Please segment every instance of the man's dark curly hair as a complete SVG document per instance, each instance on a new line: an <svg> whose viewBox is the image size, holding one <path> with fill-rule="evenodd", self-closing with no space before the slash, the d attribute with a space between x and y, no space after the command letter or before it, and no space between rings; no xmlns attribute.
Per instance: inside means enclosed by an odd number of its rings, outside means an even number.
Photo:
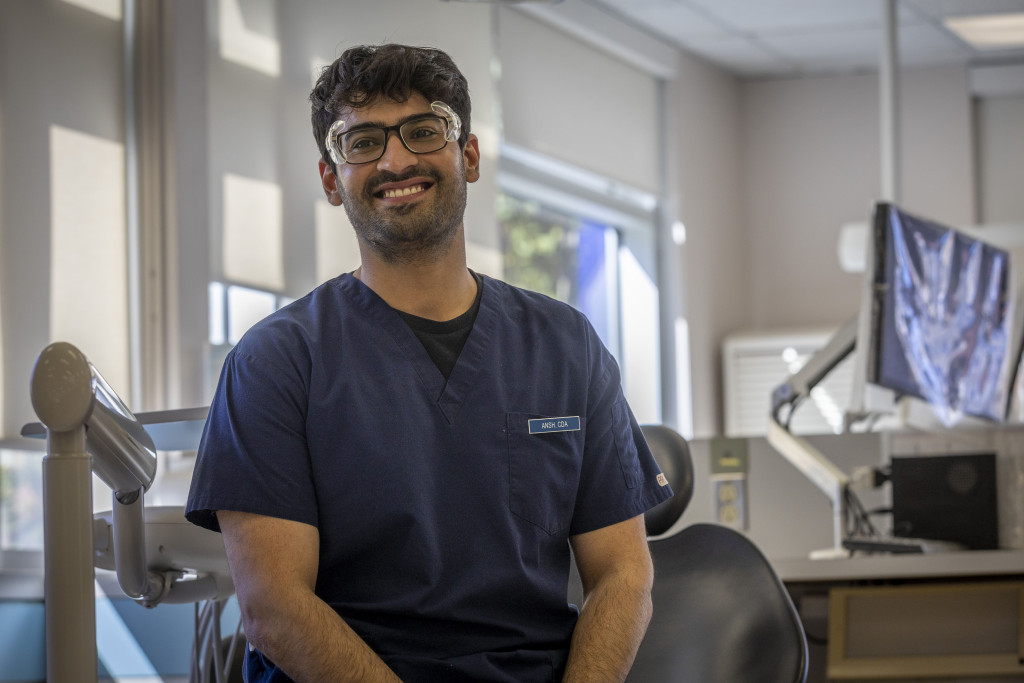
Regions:
<svg viewBox="0 0 1024 683"><path fill-rule="evenodd" d="M447 53L438 49L391 44L376 46L359 46L348 49L333 64L324 68L310 95L312 128L322 159L336 172L335 166L327 151L325 137L330 126L345 108L356 108L369 104L382 97L398 102L404 102L415 92L421 94L430 102L440 100L452 108L462 120L462 130L459 140L460 147L464 147L469 136L471 104L467 81Z"/></svg>

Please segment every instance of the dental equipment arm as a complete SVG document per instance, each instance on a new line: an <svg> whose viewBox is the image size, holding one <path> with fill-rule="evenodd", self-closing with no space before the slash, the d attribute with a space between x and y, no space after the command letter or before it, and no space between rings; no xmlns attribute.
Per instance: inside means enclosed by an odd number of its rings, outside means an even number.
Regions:
<svg viewBox="0 0 1024 683"><path fill-rule="evenodd" d="M831 503L834 547L833 552L843 554L842 545L846 512L846 490L850 479L817 449L805 440L793 434L788 427L793 412L801 401L810 396L812 390L843 360L854 350L857 335L858 317L854 317L843 326L801 369L773 391L768 437L770 444L824 493ZM788 405L789 409L784 422L781 414Z"/></svg>

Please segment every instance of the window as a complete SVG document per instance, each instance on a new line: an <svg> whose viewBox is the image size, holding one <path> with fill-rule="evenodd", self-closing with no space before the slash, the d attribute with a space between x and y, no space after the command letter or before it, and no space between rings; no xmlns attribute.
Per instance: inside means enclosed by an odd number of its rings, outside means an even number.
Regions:
<svg viewBox="0 0 1024 683"><path fill-rule="evenodd" d="M620 346L618 334L616 256L618 249L618 232L613 227L543 206L537 202L502 193L497 196L497 214L501 231L505 281L547 295L576 307L588 317L604 343L615 353Z"/></svg>
<svg viewBox="0 0 1024 683"><path fill-rule="evenodd" d="M49 342L60 340L76 344L106 375L111 384L127 399L138 398L132 390L129 255L130 234L127 187L129 142L125 121L125 77L121 2L109 0L72 0L46 3L0 3L0 26L11 27L4 32L5 50L21 64L17 77L0 79L0 100L5 106L0 128L0 163L18 172L4 174L0 195L3 246L0 250L0 288L5 294L1 325L0 355L0 569L16 566L24 558L41 563L43 513L41 495L44 442L19 438L21 426L37 420L29 398L27 379L38 355ZM60 44L72 52L75 59L53 60L52 46Z"/></svg>
<svg viewBox="0 0 1024 683"><path fill-rule="evenodd" d="M621 368L624 392L639 422L661 422L660 322L656 271L654 213L656 202L654 196L507 143L503 148L498 180L497 212L503 253L504 279L511 284L543 293L572 305L587 316Z"/></svg>
<svg viewBox="0 0 1024 683"><path fill-rule="evenodd" d="M41 452L6 449L0 449L0 550L43 550L43 537Z"/></svg>
<svg viewBox="0 0 1024 683"><path fill-rule="evenodd" d="M246 331L256 323L293 300L274 292L228 283L214 281L209 283L208 292L210 371L207 376L207 395L213 395L226 354L241 338Z"/></svg>

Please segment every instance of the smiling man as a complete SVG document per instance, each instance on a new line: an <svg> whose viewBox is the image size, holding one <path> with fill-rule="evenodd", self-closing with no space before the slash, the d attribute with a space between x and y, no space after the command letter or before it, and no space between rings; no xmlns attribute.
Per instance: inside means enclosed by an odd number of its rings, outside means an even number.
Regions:
<svg viewBox="0 0 1024 683"><path fill-rule="evenodd" d="M479 179L480 148L471 130L468 84L446 53L433 49L386 45L351 48L324 71L310 96L321 183L330 203L346 210L358 238L362 263L254 326L227 357L199 451L186 513L191 522L222 532L249 645L245 666L246 681L620 681L626 676L650 618L651 569L642 512L671 496L622 394L618 368L585 318L571 307L468 270L463 224L468 184ZM585 588L582 609L566 602L571 547Z"/></svg>

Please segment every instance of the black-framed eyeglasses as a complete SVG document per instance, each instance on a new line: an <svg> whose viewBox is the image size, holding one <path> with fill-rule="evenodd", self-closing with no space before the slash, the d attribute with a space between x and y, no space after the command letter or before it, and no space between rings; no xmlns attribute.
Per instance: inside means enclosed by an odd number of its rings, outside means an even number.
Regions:
<svg viewBox="0 0 1024 683"><path fill-rule="evenodd" d="M373 162L381 158L386 150L391 131L397 131L400 140L405 148L416 155L434 152L444 148L449 141L457 140L461 132L461 121L457 114L442 102L432 102L431 107L433 113L416 116L397 125L385 127L367 126L344 132L345 121L334 121L327 134L326 147L335 164L361 164Z"/></svg>

